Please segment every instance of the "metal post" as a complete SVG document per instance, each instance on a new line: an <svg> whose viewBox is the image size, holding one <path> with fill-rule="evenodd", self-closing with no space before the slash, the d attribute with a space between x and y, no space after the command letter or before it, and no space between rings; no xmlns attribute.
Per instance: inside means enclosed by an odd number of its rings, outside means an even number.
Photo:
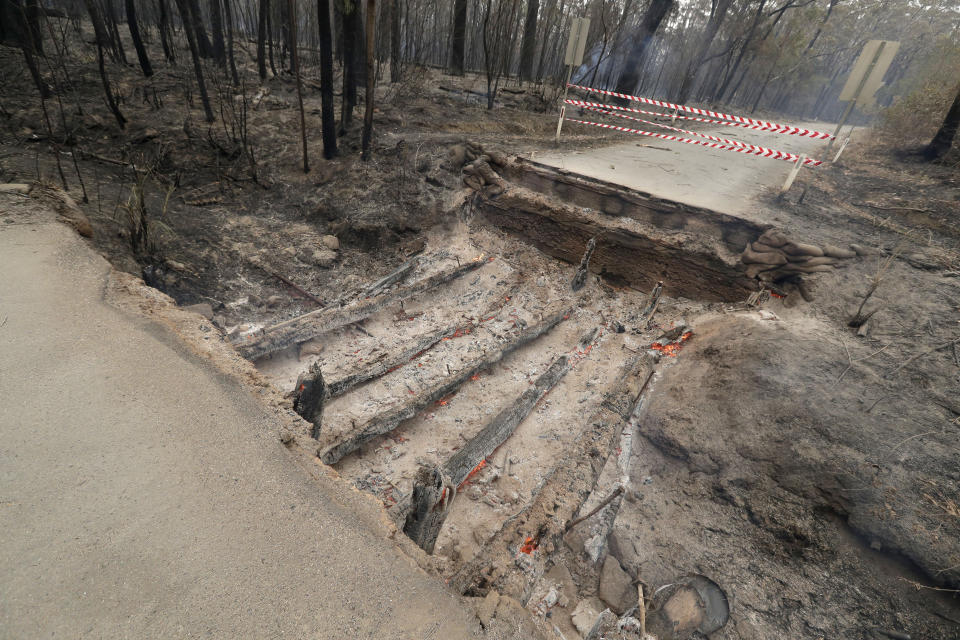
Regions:
<svg viewBox="0 0 960 640"><path fill-rule="evenodd" d="M566 103L570 82L572 78L573 65L568 65L568 73L564 88L563 101L561 105L561 109L555 138L555 144L559 144L560 136L565 114Z"/></svg>

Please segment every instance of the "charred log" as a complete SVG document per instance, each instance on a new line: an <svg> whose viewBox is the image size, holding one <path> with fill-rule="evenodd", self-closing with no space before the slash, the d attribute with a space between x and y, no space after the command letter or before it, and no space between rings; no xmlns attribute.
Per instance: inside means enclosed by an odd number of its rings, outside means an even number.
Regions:
<svg viewBox="0 0 960 640"><path fill-rule="evenodd" d="M509 519L474 558L451 577L449 584L461 593L480 593L494 588L523 602L528 599L532 587L543 571L547 559L562 543L561 539L567 524L577 512L592 490L625 422L630 419L642 393L654 372L652 359L645 354L633 358L624 365L614 384L565 457L550 475L528 505L518 514ZM525 570L514 561L517 552L534 551Z"/></svg>
<svg viewBox="0 0 960 640"><path fill-rule="evenodd" d="M412 417L425 408L455 391L473 375L495 364L510 353L534 340L548 331L569 316L569 309L565 308L547 316L537 324L524 330L512 340L501 344L479 357L464 364L464 368L399 406L377 414L359 426L337 443L329 446L319 454L325 464L333 464L375 437L390 432L404 421Z"/></svg>
<svg viewBox="0 0 960 640"><path fill-rule="evenodd" d="M408 286L345 308L338 307L329 307L317 310L267 328L259 335L248 335L241 337L239 344L234 343L241 355L252 360L281 350L298 343L304 342L327 332L361 320L391 304L396 303L455 279L482 266L486 262L481 259L439 273Z"/></svg>

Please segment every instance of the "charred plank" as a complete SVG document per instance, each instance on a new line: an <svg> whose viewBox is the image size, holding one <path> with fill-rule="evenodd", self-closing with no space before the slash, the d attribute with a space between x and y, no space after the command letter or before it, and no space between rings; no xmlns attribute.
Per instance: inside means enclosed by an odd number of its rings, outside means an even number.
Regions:
<svg viewBox="0 0 960 640"><path fill-rule="evenodd" d="M439 469L422 468L414 483L412 497L402 530L419 546L431 554L446 517L453 494L480 462L484 460L509 438L534 407L565 375L571 369L567 356L560 356L536 381L508 406L502 410Z"/></svg>
<svg viewBox="0 0 960 640"><path fill-rule="evenodd" d="M452 393L474 374L493 365L508 354L532 341L558 324L569 315L571 309L566 308L548 316L536 325L524 329L514 340L497 346L481 356L467 363L463 369L450 376L396 408L379 413L368 420L339 442L328 447L319 454L325 464L333 464L371 439L391 431L401 423L433 403Z"/></svg>
<svg viewBox="0 0 960 640"><path fill-rule="evenodd" d="M405 287L366 300L346 307L328 307L311 312L266 328L260 334L248 334L241 337L234 344L241 355L251 360L273 353L341 327L357 322L390 305L427 291L476 269L485 264L485 260L479 259L441 272Z"/></svg>
<svg viewBox="0 0 960 640"><path fill-rule="evenodd" d="M486 543L477 556L454 574L448 583L461 593L482 592L492 588L525 602L535 582L544 569L545 559L559 547L565 527L577 512L595 484L625 422L629 420L643 391L653 374L653 361L646 353L630 359L621 370L614 384L562 461L551 473L533 498L521 512L507 520L496 534ZM520 568L514 560L521 547L536 550L527 569Z"/></svg>

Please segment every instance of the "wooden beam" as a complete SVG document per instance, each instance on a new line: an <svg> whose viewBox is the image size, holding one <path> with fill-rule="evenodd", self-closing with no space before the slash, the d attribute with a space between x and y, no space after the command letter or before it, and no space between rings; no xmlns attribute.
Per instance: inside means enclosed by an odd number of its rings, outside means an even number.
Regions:
<svg viewBox="0 0 960 640"><path fill-rule="evenodd" d="M631 358L625 363L601 404L567 452L564 458L550 474L532 499L521 512L507 520L474 558L458 570L448 581L459 593L481 593L493 588L525 603L536 581L542 574L548 557L563 544L562 536L567 523L572 519L592 490L625 422L629 420L654 371L652 358L645 353ZM524 569L514 561L522 546L535 549Z"/></svg>
<svg viewBox="0 0 960 640"><path fill-rule="evenodd" d="M467 333L480 325L487 319L492 319L512 297L515 289L512 285L497 296L496 300L477 316L461 325L450 325L418 338L407 348L397 353L383 355L373 363L365 363L327 383L327 398L338 396L361 384L382 376L408 363L415 358L431 349L444 338L453 336L459 332Z"/></svg>
<svg viewBox="0 0 960 640"><path fill-rule="evenodd" d="M557 384L570 369L568 357L564 355L556 359L548 369L537 380L509 405L502 410L457 452L443 464L441 469L422 468L415 481L403 528L404 533L428 553L432 553L437 538L449 511L448 507L453 498L453 493L468 477L475 468L505 442L545 394Z"/></svg>
<svg viewBox="0 0 960 640"><path fill-rule="evenodd" d="M242 335L233 344L244 358L253 360L308 340L325 333L359 321L388 306L429 290L459 277L482 266L487 261L483 258L446 270L402 288L344 307L335 306L323 308L265 328L259 333Z"/></svg>
<svg viewBox="0 0 960 640"><path fill-rule="evenodd" d="M532 341L552 328L569 316L570 308L565 308L547 316L534 326L526 328L514 339L496 346L486 353L471 361L466 362L464 368L439 382L423 392L397 407L379 413L360 425L344 438L335 444L329 446L319 454L324 463L333 464L368 441L380 435L390 432L402 422L412 417L428 406L452 393L474 374L495 364L508 354Z"/></svg>

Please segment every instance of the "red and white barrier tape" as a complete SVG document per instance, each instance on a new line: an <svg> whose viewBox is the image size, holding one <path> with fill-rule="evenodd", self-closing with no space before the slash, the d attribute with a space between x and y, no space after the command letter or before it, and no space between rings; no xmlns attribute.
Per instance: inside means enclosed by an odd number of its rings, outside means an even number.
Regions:
<svg viewBox="0 0 960 640"><path fill-rule="evenodd" d="M735 122L675 114L649 111L616 105L590 102L570 99L566 99L565 102L573 105L585 107L594 107L642 114L675 119L694 121L703 123L745 128L754 130L778 132L778 130L772 130L767 127L759 125L753 125ZM787 133L784 129L782 132Z"/></svg>
<svg viewBox="0 0 960 640"><path fill-rule="evenodd" d="M567 118L569 122L584 124L646 136L708 147L722 150L726 150L795 162L798 156L776 150L753 146L749 147L732 146L715 142L711 142L640 130L619 126ZM803 164L809 166L821 166L822 161L804 157Z"/></svg>
<svg viewBox="0 0 960 640"><path fill-rule="evenodd" d="M597 107L582 105L582 108L601 113L607 115L626 119L670 130L677 132L704 138L730 145L735 146L762 148L757 145L742 142L718 137L702 133L686 130L655 122L633 117L628 115L610 111ZM575 103L578 101L573 101L567 100L568 103Z"/></svg>
<svg viewBox="0 0 960 640"><path fill-rule="evenodd" d="M783 134L805 136L820 139L831 139L835 138L830 134L809 129L748 118L743 116L736 116L714 111L629 95L602 89L598 89L572 84L568 84L569 87L589 92L598 93L670 109L674 109L699 115L723 119L746 125L753 125L757 128Z"/></svg>

